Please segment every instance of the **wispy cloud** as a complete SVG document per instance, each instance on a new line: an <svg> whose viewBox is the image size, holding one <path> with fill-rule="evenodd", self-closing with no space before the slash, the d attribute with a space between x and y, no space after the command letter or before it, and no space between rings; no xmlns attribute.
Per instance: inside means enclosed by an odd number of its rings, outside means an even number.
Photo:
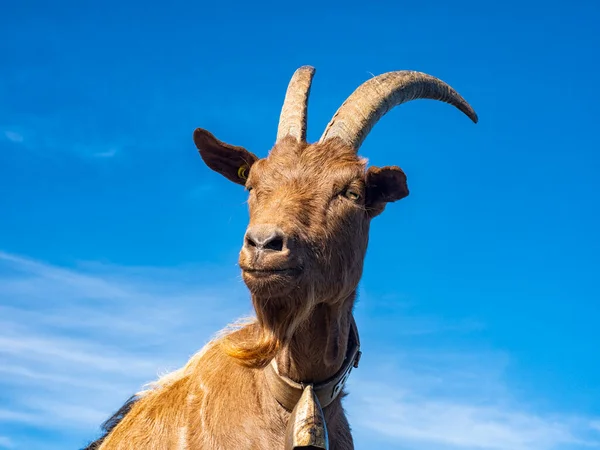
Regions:
<svg viewBox="0 0 600 450"><path fill-rule="evenodd" d="M201 268L158 269L154 268L125 268L96 264L79 264L71 268L60 267L0 251L0 404L0 424L18 424L40 433L67 427L63 445L75 448L96 435L100 423L125 400L147 382L155 379L159 374L179 367L217 331L234 318L248 312L249 306L241 283L225 279L215 270L211 274L217 285L208 284ZM43 437L37 442L31 442L31 435L26 446L20 446L20 436L9 435L15 448L46 448Z"/></svg>
<svg viewBox="0 0 600 450"><path fill-rule="evenodd" d="M347 405L356 438L357 448L373 448L374 437L381 448L424 450L564 450L600 448L600 421L577 411L562 411L558 405L551 407L550 394L541 405L534 400L540 394L529 395L509 382L515 375L515 362L510 354L472 342L479 342L486 325L475 318L451 319L417 314L418 302L398 294L373 296L366 287L361 293L356 313L363 338L364 353L360 366L350 377Z"/></svg>
<svg viewBox="0 0 600 450"><path fill-rule="evenodd" d="M93 153L93 156L100 158L110 158L116 155L117 153L117 149L113 147L108 149L104 151L99 151L95 153Z"/></svg>
<svg viewBox="0 0 600 450"><path fill-rule="evenodd" d="M509 401L504 397L496 398L486 398L480 394L477 384L473 385L473 394L466 397L445 399L443 395L431 395L418 388L411 389L411 382L399 376L394 382L370 382L363 379L352 394L356 396L353 408L356 412L353 423L365 433L374 433L393 442L402 442L414 449L438 448L453 449L524 450L570 449L600 446L600 436L593 429L590 420L574 416L533 412L517 402ZM448 383L446 389L450 391L453 383Z"/></svg>
<svg viewBox="0 0 600 450"><path fill-rule="evenodd" d="M0 448L5 448L9 449L13 448L13 445L12 441L8 438L4 436L0 436Z"/></svg>
<svg viewBox="0 0 600 450"><path fill-rule="evenodd" d="M24 137L22 134L15 131L9 130L4 130L3 133L4 137L8 140L14 143L19 143L19 144L24 142Z"/></svg>
<svg viewBox="0 0 600 450"><path fill-rule="evenodd" d="M130 141L123 138L115 139L99 139L92 133L87 134L73 129L72 125L51 117L24 116L18 127L0 126L0 140L8 141L14 144L18 144L23 148L33 153L42 152L46 154L51 153L61 154L66 151L84 158L111 158L117 156Z"/></svg>
<svg viewBox="0 0 600 450"><path fill-rule="evenodd" d="M376 436L389 444L390 448L488 450L538 450L600 448L600 429L595 427L594 419L573 413L563 413L540 408L515 393L505 379L510 366L510 357L500 352L457 352L404 349L390 355L373 355L354 373L349 383L350 391L348 402L358 442L368 446L371 437ZM365 369L366 363L372 366Z"/></svg>
<svg viewBox="0 0 600 450"><path fill-rule="evenodd" d="M215 189L214 185L207 183L202 184L198 185L191 189L188 193L188 197L195 200L198 199L203 199L212 193Z"/></svg>

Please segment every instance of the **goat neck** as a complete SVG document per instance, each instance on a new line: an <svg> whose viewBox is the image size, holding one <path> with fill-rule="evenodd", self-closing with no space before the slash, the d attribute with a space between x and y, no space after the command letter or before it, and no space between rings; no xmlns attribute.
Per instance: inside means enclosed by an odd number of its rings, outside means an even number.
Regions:
<svg viewBox="0 0 600 450"><path fill-rule="evenodd" d="M352 315L351 309L354 299L353 295L341 303L332 304L320 303L311 312L307 320L301 323L288 341L284 343L275 358L280 374L300 383L318 383L334 376L342 366L347 351Z"/></svg>

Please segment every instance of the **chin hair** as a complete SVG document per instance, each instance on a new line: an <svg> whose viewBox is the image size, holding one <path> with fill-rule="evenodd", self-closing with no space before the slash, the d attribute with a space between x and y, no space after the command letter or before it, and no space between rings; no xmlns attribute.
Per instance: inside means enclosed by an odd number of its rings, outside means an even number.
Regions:
<svg viewBox="0 0 600 450"><path fill-rule="evenodd" d="M235 359L240 365L251 368L263 368L275 357L278 352L291 338L302 322L308 319L314 305L312 300L315 296L311 295L301 301L290 297L272 298L259 298L253 297L253 302L256 313L256 319L247 319L232 325L235 329L222 336L221 345L226 354Z"/></svg>

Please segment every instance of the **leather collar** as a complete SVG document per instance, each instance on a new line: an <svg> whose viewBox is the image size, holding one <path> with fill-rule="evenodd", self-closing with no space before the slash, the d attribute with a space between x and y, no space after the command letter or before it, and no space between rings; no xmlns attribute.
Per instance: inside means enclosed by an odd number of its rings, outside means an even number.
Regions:
<svg viewBox="0 0 600 450"><path fill-rule="evenodd" d="M353 368L357 368L361 357L360 342L357 327L353 316L351 322L350 331L346 356L342 366L334 376L324 381L317 383L307 383L297 382L285 376L279 374L275 358L264 370L265 376L270 390L278 402L288 411L292 411L300 399L306 386L311 385L323 409L329 405L336 399L342 390Z"/></svg>

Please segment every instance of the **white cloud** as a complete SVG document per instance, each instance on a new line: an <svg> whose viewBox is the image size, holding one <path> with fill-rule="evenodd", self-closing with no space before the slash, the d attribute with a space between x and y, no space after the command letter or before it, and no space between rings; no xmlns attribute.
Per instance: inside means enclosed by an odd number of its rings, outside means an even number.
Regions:
<svg viewBox="0 0 600 450"><path fill-rule="evenodd" d="M95 142L85 140L87 141L76 141L72 143L70 147L73 152L78 155L95 158L111 158L117 155L120 150L119 146L115 144L111 144L110 142Z"/></svg>
<svg viewBox="0 0 600 450"><path fill-rule="evenodd" d="M0 448L5 448L9 449L13 448L13 445L12 441L8 438L4 436L0 436Z"/></svg>
<svg viewBox="0 0 600 450"><path fill-rule="evenodd" d="M4 140L20 145L27 150L33 153L42 152L46 154L54 153L58 154L67 151L84 158L111 158L117 155L126 146L131 143L134 139L96 139L89 133L74 130L70 123L66 123L51 117L32 117L23 117L23 122L17 127L0 126L0 140Z"/></svg>
<svg viewBox="0 0 600 450"><path fill-rule="evenodd" d="M538 450L558 448L562 445L581 443L581 439L574 434L573 425L568 418L552 418L540 416L504 406L490 406L458 401L435 401L430 398L422 398L398 394L388 386L367 385L367 388L380 393L362 400L361 425L391 438L407 442L418 443L422 446L433 445L470 449L509 450Z"/></svg>
<svg viewBox="0 0 600 450"><path fill-rule="evenodd" d="M346 401L358 448L387 448L421 450L576 450L600 447L600 428L595 429L591 418L577 411L561 411L559 406L551 410L551 395L544 399L544 405L537 404L533 396L512 386L508 380L515 377L513 360L509 354L482 346L478 334L486 326L474 318L456 319L423 316L414 313L419 304L399 294L372 296L366 287L366 292L361 292L356 314L361 331L364 354L359 368L353 372L349 382L349 395ZM477 343L473 348L464 342ZM374 436L379 444L374 445ZM471 335L467 342L465 335ZM450 344L458 341L464 344Z"/></svg>
<svg viewBox="0 0 600 450"><path fill-rule="evenodd" d="M537 410L524 399L515 397L503 377L508 365L505 355L492 353L466 354L431 353L414 350L387 356L386 361L374 359L368 362L375 367L363 372L363 366L354 372L349 385L350 394L348 401L358 442L367 445L370 436L376 435L381 439L405 445L397 448L425 449L542 450L600 447L600 435L594 430L591 420L572 414L562 414Z"/></svg>
<svg viewBox="0 0 600 450"><path fill-rule="evenodd" d="M117 148L113 147L103 151L100 151L93 153L93 156L100 158L109 158L115 156L117 153Z"/></svg>
<svg viewBox="0 0 600 450"><path fill-rule="evenodd" d="M203 199L210 194L215 190L215 186L209 183L204 183L198 185L189 191L188 196L192 199Z"/></svg>
<svg viewBox="0 0 600 450"><path fill-rule="evenodd" d="M14 143L23 143L24 139L23 135L15 131L7 130L6 129L3 133L6 139Z"/></svg>
<svg viewBox="0 0 600 450"><path fill-rule="evenodd" d="M178 368L216 332L235 318L248 312L250 305L241 283L233 283L217 271L212 271L213 287L206 285L204 271L193 267L175 269L127 268L96 264L79 264L73 268L60 267L0 251L0 405L0 425L17 424L30 427L40 433L50 430L63 430L65 448L75 448L98 434L100 424L132 394L161 373ZM29 435L27 446L29 450L48 448L43 436L36 441ZM21 436L9 435L16 448Z"/></svg>

